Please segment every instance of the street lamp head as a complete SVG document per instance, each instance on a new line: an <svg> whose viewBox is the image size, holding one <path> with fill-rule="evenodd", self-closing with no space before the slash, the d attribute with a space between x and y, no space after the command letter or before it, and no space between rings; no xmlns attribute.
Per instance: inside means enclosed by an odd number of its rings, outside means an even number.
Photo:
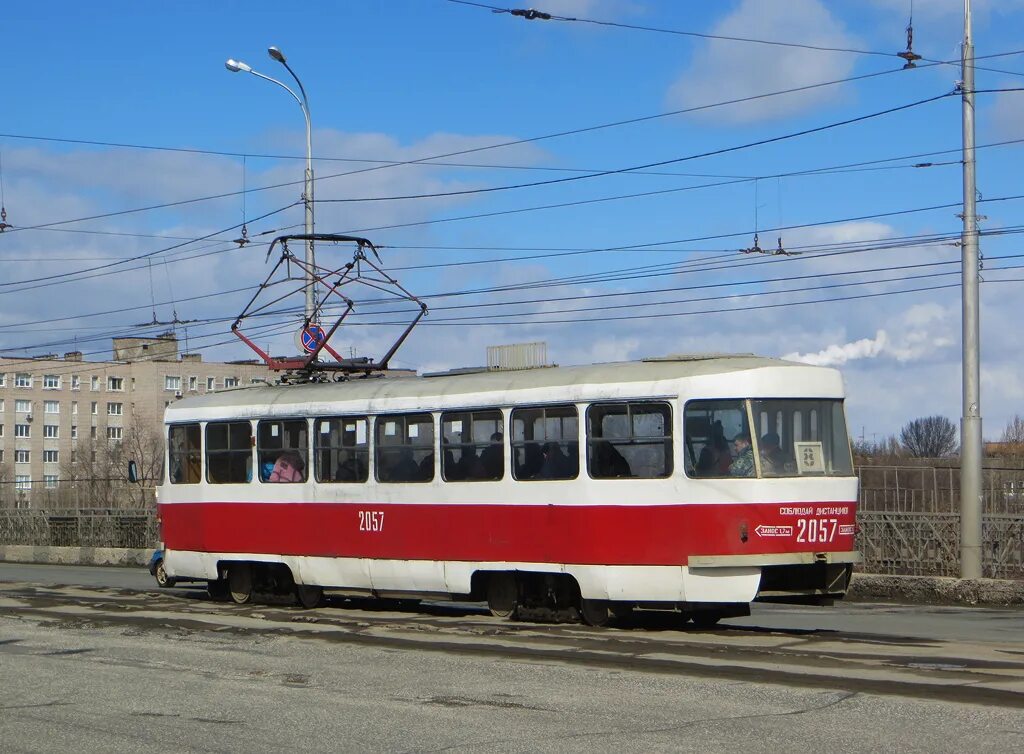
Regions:
<svg viewBox="0 0 1024 754"><path fill-rule="evenodd" d="M250 66L241 61L237 61L233 59L230 59L225 62L225 66L229 71L236 72L251 72L252 70Z"/></svg>
<svg viewBox="0 0 1024 754"><path fill-rule="evenodd" d="M268 47L268 53L270 57L279 62L283 64L286 63L286 59L284 55L279 48L275 46Z"/></svg>

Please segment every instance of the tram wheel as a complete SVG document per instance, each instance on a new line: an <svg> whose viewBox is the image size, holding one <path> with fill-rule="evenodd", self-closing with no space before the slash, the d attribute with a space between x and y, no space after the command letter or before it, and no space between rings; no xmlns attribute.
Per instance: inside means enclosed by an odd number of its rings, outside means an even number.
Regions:
<svg viewBox="0 0 1024 754"><path fill-rule="evenodd" d="M604 600L581 599L579 611L583 622L587 625L597 627L602 627L607 625L610 619L611 615L608 601Z"/></svg>
<svg viewBox="0 0 1024 754"><path fill-rule="evenodd" d="M252 569L248 564L242 563L230 565L228 569L228 588L230 595L232 601L237 604L246 604L251 601L253 592L252 583Z"/></svg>
<svg viewBox="0 0 1024 754"><path fill-rule="evenodd" d="M322 603L323 597L323 588L317 585L312 585L300 584L295 586L295 596L298 603L303 609L313 609L317 607Z"/></svg>
<svg viewBox="0 0 1024 754"><path fill-rule="evenodd" d="M518 586L516 576L512 573L495 573L490 576L487 585L487 603L492 616L511 620L516 617L518 610Z"/></svg>

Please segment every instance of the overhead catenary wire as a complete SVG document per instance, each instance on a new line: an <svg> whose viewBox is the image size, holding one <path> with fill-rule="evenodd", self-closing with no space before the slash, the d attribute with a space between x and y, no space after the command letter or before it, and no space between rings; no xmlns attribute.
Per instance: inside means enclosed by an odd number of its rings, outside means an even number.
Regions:
<svg viewBox="0 0 1024 754"><path fill-rule="evenodd" d="M314 179L319 181L401 166L421 164L440 159L558 138L643 122L794 93L897 73L900 69L890 69L775 91L644 116L513 140L409 160L394 162L371 168L319 176ZM235 196L239 192L226 192L179 201L122 210L94 215L15 228L15 231L31 230L172 207L198 202ZM285 187L301 185L304 181L298 180L247 189L248 193ZM985 56L976 56L976 59L1002 57L1024 53L1024 49ZM920 70L939 63L918 66L915 70ZM138 145L123 144L129 148L144 148ZM16 134L10 134L7 138L21 138Z"/></svg>
<svg viewBox="0 0 1024 754"><path fill-rule="evenodd" d="M505 14L522 17L531 20L539 20L577 23L629 30L680 36L708 40L725 41L786 48L801 49L810 51L842 53L865 56L872 56L889 58L898 56L897 53L847 47L829 46L779 40L775 40L654 27L628 23L561 15L534 9L519 9L507 8L469 0L446 0L447 2L489 10L493 13ZM973 66L979 70L986 70L1013 75L1024 76L1024 73ZM922 57L921 59L931 63L953 65L954 63Z"/></svg>

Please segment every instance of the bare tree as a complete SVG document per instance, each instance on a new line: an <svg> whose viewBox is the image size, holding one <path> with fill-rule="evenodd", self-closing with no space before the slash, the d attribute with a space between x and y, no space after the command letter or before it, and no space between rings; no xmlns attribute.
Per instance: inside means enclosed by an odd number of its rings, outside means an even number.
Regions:
<svg viewBox="0 0 1024 754"><path fill-rule="evenodd" d="M915 457L926 458L937 458L953 455L957 450L957 431L955 426L948 418L940 416L930 416L913 420L904 426L900 434L900 441L906 452Z"/></svg>
<svg viewBox="0 0 1024 754"><path fill-rule="evenodd" d="M896 436L891 435L876 442L870 441L857 442L853 444L853 451L857 464L867 463L875 465L896 463L900 457L905 456L906 452Z"/></svg>
<svg viewBox="0 0 1024 754"><path fill-rule="evenodd" d="M126 486L126 500L135 508L155 505L154 488L162 479L165 446L163 435L158 431L135 424L125 430L123 441L120 445L120 465L112 471L118 474ZM127 479L127 465L129 461L135 461L138 477L138 483L129 483Z"/></svg>
<svg viewBox="0 0 1024 754"><path fill-rule="evenodd" d="M1015 415L1008 423L1001 436L1001 442L1005 443L1020 444L1024 444L1024 419L1019 415Z"/></svg>

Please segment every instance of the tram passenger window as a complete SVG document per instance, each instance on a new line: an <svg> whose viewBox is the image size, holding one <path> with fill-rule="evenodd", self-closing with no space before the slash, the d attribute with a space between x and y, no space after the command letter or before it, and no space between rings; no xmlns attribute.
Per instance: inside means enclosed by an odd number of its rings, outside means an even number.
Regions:
<svg viewBox="0 0 1024 754"><path fill-rule="evenodd" d="M201 426L197 423L193 424L170 426L168 432L169 480L171 484L195 484L201 482L202 478L201 461Z"/></svg>
<svg viewBox="0 0 1024 754"><path fill-rule="evenodd" d="M672 434L671 409L668 404L658 402L594 403L588 410L588 470L592 478L662 478L672 475Z"/></svg>
<svg viewBox="0 0 1024 754"><path fill-rule="evenodd" d="M512 435L511 440L513 474L516 479L522 481L575 479L579 473L578 413L575 405L564 405L533 408L513 409L511 416Z"/></svg>
<svg viewBox="0 0 1024 754"><path fill-rule="evenodd" d="M503 416L499 410L452 412L442 414L441 418L443 455L441 466L442 476L445 481L492 481L501 479L504 474Z"/></svg>
<svg viewBox="0 0 1024 754"><path fill-rule="evenodd" d="M289 420L265 420L259 422L257 449L261 482L284 483L304 483L308 477L308 425L306 419L291 419Z"/></svg>
<svg viewBox="0 0 1024 754"><path fill-rule="evenodd" d="M375 471L377 480L381 482L428 482L434 478L434 427L432 414L418 414L386 415L375 418Z"/></svg>
<svg viewBox="0 0 1024 754"><path fill-rule="evenodd" d="M698 477L731 477L730 468L733 463L733 439L739 435L753 436L748 425L745 401L738 399L720 400L690 401L686 405L684 413L685 436L684 441L684 464L687 475Z"/></svg>
<svg viewBox="0 0 1024 754"><path fill-rule="evenodd" d="M251 425L247 420L242 422L210 422L206 428L206 447L207 481L215 484L234 483L245 483L252 480L252 438Z"/></svg>
<svg viewBox="0 0 1024 754"><path fill-rule="evenodd" d="M314 434L314 456L316 460L316 479L320 482L362 483L367 481L369 453L367 417L340 417L316 420Z"/></svg>

